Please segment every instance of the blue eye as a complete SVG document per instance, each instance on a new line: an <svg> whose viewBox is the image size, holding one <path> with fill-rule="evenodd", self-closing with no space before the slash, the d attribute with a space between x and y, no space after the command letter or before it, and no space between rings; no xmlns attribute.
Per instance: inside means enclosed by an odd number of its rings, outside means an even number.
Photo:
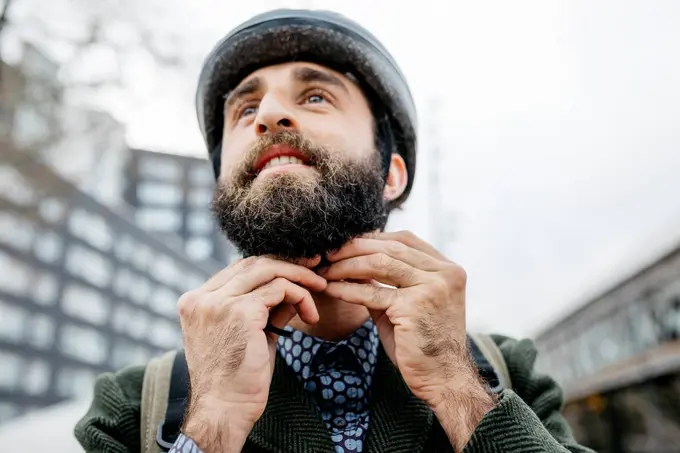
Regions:
<svg viewBox="0 0 680 453"><path fill-rule="evenodd" d="M249 115L254 114L257 112L257 108L253 106L250 106L243 108L240 113L239 118L241 118Z"/></svg>
<svg viewBox="0 0 680 453"><path fill-rule="evenodd" d="M325 102L326 100L324 97L318 94L313 94L315 95L312 95L307 98L307 102L312 103L318 103Z"/></svg>

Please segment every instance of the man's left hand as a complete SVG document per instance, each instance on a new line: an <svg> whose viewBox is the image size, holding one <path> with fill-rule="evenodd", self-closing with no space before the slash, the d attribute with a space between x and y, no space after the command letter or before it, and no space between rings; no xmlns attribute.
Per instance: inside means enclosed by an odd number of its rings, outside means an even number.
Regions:
<svg viewBox="0 0 680 453"><path fill-rule="evenodd" d="M494 400L486 391L470 358L466 344L465 307L466 273L461 267L446 258L430 245L409 232L374 234L354 239L327 257L332 264L320 273L329 283L324 293L349 303L360 304L368 308L377 327L383 347L413 393L431 407L439 418L455 418L457 422L476 425L485 413L494 406ZM462 421L470 415L477 420ZM475 411L475 415L460 412ZM459 432L457 444L461 441Z"/></svg>

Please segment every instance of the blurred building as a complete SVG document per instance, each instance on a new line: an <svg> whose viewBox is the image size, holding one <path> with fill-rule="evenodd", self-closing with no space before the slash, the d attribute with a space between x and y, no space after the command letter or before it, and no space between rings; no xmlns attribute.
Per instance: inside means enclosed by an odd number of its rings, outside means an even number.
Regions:
<svg viewBox="0 0 680 453"><path fill-rule="evenodd" d="M14 148L30 154L53 168L63 177L107 205L116 208L123 205L123 169L129 153L125 141L125 128L108 113L64 104L64 89L57 77L59 66L30 44L24 44L20 60L14 67L0 61L1 80L0 89L0 140L10 144Z"/></svg>
<svg viewBox="0 0 680 453"><path fill-rule="evenodd" d="M14 67L0 60L1 81L0 86L0 113L2 121L0 121L0 140L13 143L17 148L36 152L45 145L57 139L61 130L59 112L63 96L63 89L57 78L58 66L30 44L23 45L22 58Z"/></svg>
<svg viewBox="0 0 680 453"><path fill-rule="evenodd" d="M219 229L214 221L210 208L215 181L211 166L205 159L139 150L132 150L125 173L126 188L124 197L126 202L133 207L135 220L138 226L150 232L156 237L166 241L180 241L188 257L197 261L212 260L225 264L232 260L235 252Z"/></svg>
<svg viewBox="0 0 680 453"><path fill-rule="evenodd" d="M215 225L210 212L210 204L214 182L210 164L205 159L130 149L126 145L124 127L108 113L64 104L63 99L64 90L57 78L58 66L31 45L25 44L20 61L14 67L0 62L2 73L0 119L0 139L46 163L60 175L100 202L122 214L132 216L138 225L163 240L180 245L191 259L199 261L229 263L233 255L233 249Z"/></svg>
<svg viewBox="0 0 680 453"><path fill-rule="evenodd" d="M567 402L565 412L579 440L599 452L680 452L680 243L662 257L624 280L538 336L536 342L539 352L538 368L547 371L564 386Z"/></svg>
<svg viewBox="0 0 680 453"><path fill-rule="evenodd" d="M0 422L31 410L78 396L89 397L94 377L99 373L146 361L151 357L181 344L181 331L177 322L176 303L182 293L199 286L219 268L217 264L197 263L187 258L182 249L145 231L85 193L24 151L19 151L5 144L0 145L0 292Z"/></svg>

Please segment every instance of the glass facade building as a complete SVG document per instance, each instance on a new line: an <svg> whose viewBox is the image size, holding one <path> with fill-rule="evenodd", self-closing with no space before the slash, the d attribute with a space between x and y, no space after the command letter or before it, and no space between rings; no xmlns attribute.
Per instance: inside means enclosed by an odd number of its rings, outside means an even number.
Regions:
<svg viewBox="0 0 680 453"><path fill-rule="evenodd" d="M225 264L231 262L234 257L234 251L213 220L210 208L215 181L210 163L205 159L139 150L131 150L125 173L126 187L124 198L128 205L132 206L137 225L164 240L175 241L179 238L186 254L191 259L199 261L210 260Z"/></svg>
<svg viewBox="0 0 680 453"><path fill-rule="evenodd" d="M153 356L181 345L181 331L177 320L176 303L181 294L200 285L221 266L207 258L199 262L188 259L183 249L141 229L132 221L109 209L24 152L17 151L7 145L0 145L0 299L0 422L34 409L75 397L89 397L96 374L144 362ZM164 223L168 220L159 217L157 222Z"/></svg>
<svg viewBox="0 0 680 453"><path fill-rule="evenodd" d="M577 439L597 451L605 453L650 452L680 452L680 326L680 244L657 260L589 303L537 337L536 344L539 350L537 368L556 378L564 388L567 402L564 413L570 422Z"/></svg>

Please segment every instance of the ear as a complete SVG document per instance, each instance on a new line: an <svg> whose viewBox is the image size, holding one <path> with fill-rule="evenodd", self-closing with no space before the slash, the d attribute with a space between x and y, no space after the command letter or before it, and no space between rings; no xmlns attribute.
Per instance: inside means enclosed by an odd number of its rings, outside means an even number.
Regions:
<svg viewBox="0 0 680 453"><path fill-rule="evenodd" d="M391 157L389 170L384 190L384 199L388 201L392 201L398 198L405 190L408 180L408 173L405 162L401 155L393 153Z"/></svg>

